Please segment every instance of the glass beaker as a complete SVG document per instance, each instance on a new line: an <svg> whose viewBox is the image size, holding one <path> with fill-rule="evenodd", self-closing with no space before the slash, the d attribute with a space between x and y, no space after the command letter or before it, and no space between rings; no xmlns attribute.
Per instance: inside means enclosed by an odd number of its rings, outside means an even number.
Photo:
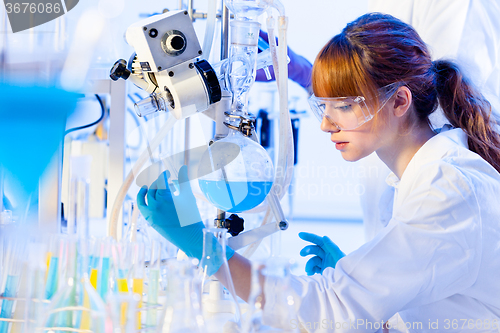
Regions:
<svg viewBox="0 0 500 333"><path fill-rule="evenodd" d="M274 170L272 161L266 150L257 143L237 131L230 129L228 136L213 143L207 150L201 158L198 173L200 189L208 200L217 208L227 212L240 213L251 209L262 203L272 188L274 177Z"/></svg>

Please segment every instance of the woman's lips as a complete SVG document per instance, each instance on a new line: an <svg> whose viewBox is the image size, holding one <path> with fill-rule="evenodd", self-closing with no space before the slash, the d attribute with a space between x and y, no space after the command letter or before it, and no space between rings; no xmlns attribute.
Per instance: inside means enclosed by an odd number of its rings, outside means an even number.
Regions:
<svg viewBox="0 0 500 333"><path fill-rule="evenodd" d="M335 146L337 150L341 150L345 148L345 146L349 143L347 142L335 142Z"/></svg>

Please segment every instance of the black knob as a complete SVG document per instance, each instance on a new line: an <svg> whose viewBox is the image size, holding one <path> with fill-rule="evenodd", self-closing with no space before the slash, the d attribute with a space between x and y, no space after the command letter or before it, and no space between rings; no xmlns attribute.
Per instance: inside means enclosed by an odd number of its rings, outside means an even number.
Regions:
<svg viewBox="0 0 500 333"><path fill-rule="evenodd" d="M110 77L113 81L117 81L119 78L123 78L125 81L130 76L131 72L127 67L127 63L125 60L121 59L117 61L116 61L111 70L110 71Z"/></svg>
<svg viewBox="0 0 500 333"><path fill-rule="evenodd" d="M203 79L208 92L209 97L211 105L221 100L221 88L217 76L215 72L209 63L205 60L201 60L194 63L195 66Z"/></svg>
<svg viewBox="0 0 500 333"><path fill-rule="evenodd" d="M235 214L231 214L231 216L230 217L226 219L226 223L228 223L229 224L228 231L232 236L236 236L241 232L244 230L244 219Z"/></svg>

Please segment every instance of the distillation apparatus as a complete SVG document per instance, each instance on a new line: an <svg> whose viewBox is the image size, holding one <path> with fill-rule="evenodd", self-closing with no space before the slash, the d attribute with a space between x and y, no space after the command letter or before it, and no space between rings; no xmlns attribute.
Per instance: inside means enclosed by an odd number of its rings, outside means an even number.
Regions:
<svg viewBox="0 0 500 333"><path fill-rule="evenodd" d="M133 181L147 161L151 152L155 150L177 121L202 112L215 121L215 133L200 161L197 177L206 199L219 209L214 227L227 229L234 236L228 239L229 246L236 250L252 244L243 255L251 255L260 241L265 237L288 227L280 202L291 181L293 164L293 142L290 118L288 110L288 64L286 35L287 21L282 4L277 0L226 0L225 5L236 17L231 22L231 40L227 41L227 34L223 34L221 61L212 65L207 60L206 41L203 51L200 46L188 11L182 10L156 15L138 22L128 28L125 39L136 50L129 61L117 60L109 75L114 80L127 79L151 95L135 104L135 109L139 117L162 111L170 112L170 116L130 171L113 206L109 223L109 234L117 239L118 218L126 193ZM264 148L258 144L255 132L255 118L248 113L248 93L255 79L256 69L267 68L272 64L277 80L280 102L279 150L276 167ZM265 216L260 227L243 232L242 220L234 215L226 219L226 213L256 213L266 211ZM267 26L270 48L265 52L257 53L260 24L255 18L267 11ZM275 20L272 15L272 7L278 11L278 46L275 35ZM214 37L208 33L205 38L211 41ZM177 170L168 171L176 178Z"/></svg>

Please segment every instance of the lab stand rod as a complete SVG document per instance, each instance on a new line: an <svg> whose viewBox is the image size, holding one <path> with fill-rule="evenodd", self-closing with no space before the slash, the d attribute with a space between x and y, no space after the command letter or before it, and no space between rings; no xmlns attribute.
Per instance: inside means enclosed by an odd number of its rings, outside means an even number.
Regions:
<svg viewBox="0 0 500 333"><path fill-rule="evenodd" d="M190 139L190 119L188 116L185 120L185 127L184 146L184 165L188 166L190 157L189 155Z"/></svg>
<svg viewBox="0 0 500 333"><path fill-rule="evenodd" d="M125 120L126 100L127 92L125 80L112 81L108 80L110 83L110 94L111 98L110 115L109 142L109 163L108 174L107 197L107 211L108 237L109 235L109 226L112 208L121 186L124 180L125 172L125 144L126 140L125 135ZM123 218L123 207L121 207L117 225L117 236L119 240L122 236Z"/></svg>
<svg viewBox="0 0 500 333"><path fill-rule="evenodd" d="M230 17L229 15L229 11L225 4L225 0L222 0L222 13L221 34L221 53L220 60L224 60L224 59L228 58L229 42L229 21Z"/></svg>
<svg viewBox="0 0 500 333"><path fill-rule="evenodd" d="M188 13L192 21L193 20L194 22L193 15L193 0L188 0Z"/></svg>

